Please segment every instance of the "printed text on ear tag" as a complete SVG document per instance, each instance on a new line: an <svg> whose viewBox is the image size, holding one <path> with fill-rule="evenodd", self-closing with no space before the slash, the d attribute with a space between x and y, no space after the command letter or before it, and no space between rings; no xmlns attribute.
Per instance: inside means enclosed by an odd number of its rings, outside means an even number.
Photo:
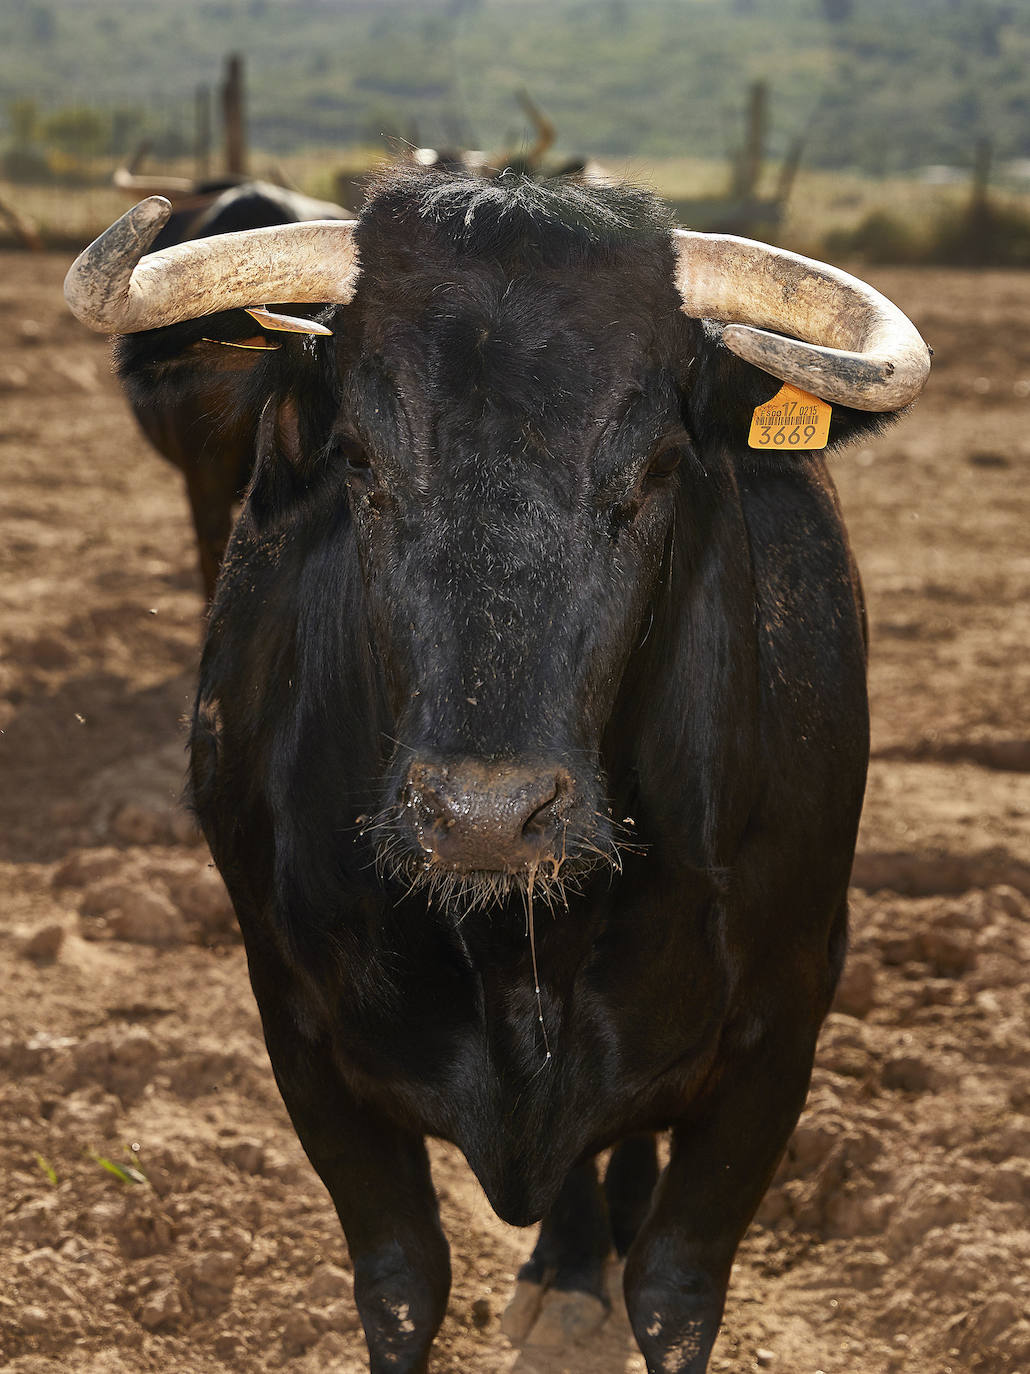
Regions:
<svg viewBox="0 0 1030 1374"><path fill-rule="evenodd" d="M830 404L803 390L790 384L784 384L774 397L754 409L748 440L749 447L758 449L817 450L827 446L832 408Z"/></svg>

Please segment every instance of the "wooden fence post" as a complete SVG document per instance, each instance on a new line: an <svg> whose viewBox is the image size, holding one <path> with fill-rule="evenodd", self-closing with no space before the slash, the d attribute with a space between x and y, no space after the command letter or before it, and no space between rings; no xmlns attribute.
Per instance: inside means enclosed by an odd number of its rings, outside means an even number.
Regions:
<svg viewBox="0 0 1030 1374"><path fill-rule="evenodd" d="M211 92L207 85L197 85L195 92L194 146L195 178L199 181L207 179L210 175L210 163L212 132L211 109Z"/></svg>
<svg viewBox="0 0 1030 1374"><path fill-rule="evenodd" d="M244 103L243 57L235 53L226 59L226 72L221 91L225 134L226 172L231 175L247 175L247 157Z"/></svg>

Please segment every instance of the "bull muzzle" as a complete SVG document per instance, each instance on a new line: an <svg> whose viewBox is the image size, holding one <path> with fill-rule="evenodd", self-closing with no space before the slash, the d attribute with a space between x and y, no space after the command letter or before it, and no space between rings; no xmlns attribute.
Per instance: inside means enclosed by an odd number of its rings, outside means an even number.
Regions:
<svg viewBox="0 0 1030 1374"><path fill-rule="evenodd" d="M461 873L483 872L524 873L542 867L559 868L566 852L566 835L578 803L573 778L564 768L545 762L533 765L511 761L492 763L469 758L443 762L417 758L410 764L401 795L416 842L428 867Z"/></svg>

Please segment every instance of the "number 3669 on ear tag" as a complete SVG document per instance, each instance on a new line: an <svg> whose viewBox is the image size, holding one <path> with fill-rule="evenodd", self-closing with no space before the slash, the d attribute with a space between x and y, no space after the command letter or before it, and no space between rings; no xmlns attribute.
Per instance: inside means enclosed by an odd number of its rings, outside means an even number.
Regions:
<svg viewBox="0 0 1030 1374"><path fill-rule="evenodd" d="M790 384L784 384L774 397L755 408L748 438L749 447L758 449L817 450L827 446L832 408L830 404L803 390Z"/></svg>

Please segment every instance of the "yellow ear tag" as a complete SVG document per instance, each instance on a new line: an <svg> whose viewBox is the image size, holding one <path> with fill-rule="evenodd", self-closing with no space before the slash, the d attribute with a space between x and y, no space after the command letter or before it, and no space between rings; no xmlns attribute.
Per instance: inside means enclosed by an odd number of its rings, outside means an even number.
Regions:
<svg viewBox="0 0 1030 1374"><path fill-rule="evenodd" d="M759 449L791 449L803 451L823 449L827 446L832 409L830 404L803 390L790 384L784 384L774 397L755 408L748 438L749 447Z"/></svg>

